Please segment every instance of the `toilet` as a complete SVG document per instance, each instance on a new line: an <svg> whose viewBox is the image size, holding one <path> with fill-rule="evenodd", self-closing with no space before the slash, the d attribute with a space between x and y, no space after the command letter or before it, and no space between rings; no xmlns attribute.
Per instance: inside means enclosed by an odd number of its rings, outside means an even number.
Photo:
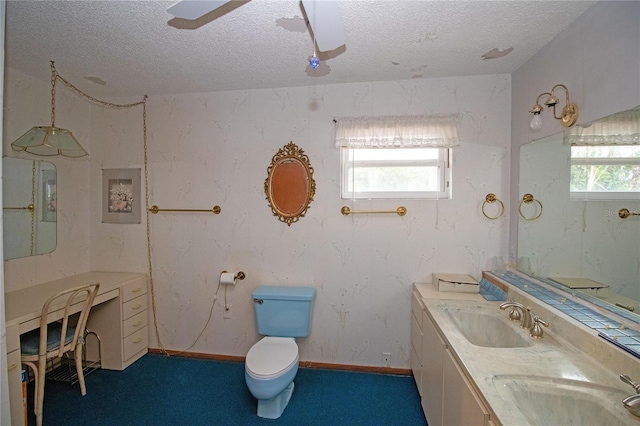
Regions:
<svg viewBox="0 0 640 426"><path fill-rule="evenodd" d="M254 290L252 294L254 302L258 333L264 337L251 347L246 357L245 366L245 379L249 390L258 401L257 416L276 420L281 416L291 397L294 387L294 379L298 370L299 354L295 338L309 336L315 288L305 287L261 286Z"/></svg>

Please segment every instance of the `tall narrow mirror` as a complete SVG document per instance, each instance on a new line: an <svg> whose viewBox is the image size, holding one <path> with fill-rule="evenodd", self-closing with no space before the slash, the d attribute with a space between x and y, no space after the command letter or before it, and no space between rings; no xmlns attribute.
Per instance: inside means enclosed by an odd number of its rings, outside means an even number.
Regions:
<svg viewBox="0 0 640 426"><path fill-rule="evenodd" d="M49 162L38 160L32 160L4 157L2 166L3 174L3 226L4 236L3 240L4 260L44 254L51 252L55 249L57 238L57 175L55 166Z"/></svg>

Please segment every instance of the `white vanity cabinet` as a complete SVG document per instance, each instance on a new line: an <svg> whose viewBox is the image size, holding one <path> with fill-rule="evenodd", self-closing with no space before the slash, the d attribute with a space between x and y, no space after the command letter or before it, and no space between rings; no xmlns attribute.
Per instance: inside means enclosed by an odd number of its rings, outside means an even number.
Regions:
<svg viewBox="0 0 640 426"><path fill-rule="evenodd" d="M428 314L423 312L423 342L422 404L429 426L449 425L464 426L480 426L487 425L489 420L489 412L475 392L471 384L452 353L447 347L446 342L438 331Z"/></svg>
<svg viewBox="0 0 640 426"><path fill-rule="evenodd" d="M442 425L456 425L481 426L489 424L489 413L473 389L467 378L465 373L461 370L451 351L447 349L443 358L443 408Z"/></svg>
<svg viewBox="0 0 640 426"><path fill-rule="evenodd" d="M443 424L443 388L444 384L443 367L443 360L446 345L435 328L427 313L423 311L423 339L422 344L423 362L422 387L423 391L421 401L423 410L427 419L428 424L432 426Z"/></svg>
<svg viewBox="0 0 640 426"><path fill-rule="evenodd" d="M427 312L419 291L414 290L412 297L411 360L411 368L421 396L421 404L429 426L460 426L491 425L489 411L477 394L467 376L460 367L455 357L448 348L448 344Z"/></svg>

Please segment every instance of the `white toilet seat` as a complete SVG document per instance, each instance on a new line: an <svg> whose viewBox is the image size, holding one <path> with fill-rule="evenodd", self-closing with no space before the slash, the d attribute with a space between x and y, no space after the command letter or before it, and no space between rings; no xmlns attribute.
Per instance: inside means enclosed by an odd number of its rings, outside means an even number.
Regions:
<svg viewBox="0 0 640 426"><path fill-rule="evenodd" d="M276 337L268 336L263 338L251 347L246 357L245 365L247 373L256 378L265 379L275 377L286 371L290 370L294 364L298 363L298 348L294 338L286 337Z"/></svg>

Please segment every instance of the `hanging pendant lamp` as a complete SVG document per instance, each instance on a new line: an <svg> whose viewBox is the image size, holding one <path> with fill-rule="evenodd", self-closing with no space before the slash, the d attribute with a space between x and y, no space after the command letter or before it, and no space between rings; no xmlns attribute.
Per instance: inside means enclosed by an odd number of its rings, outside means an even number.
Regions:
<svg viewBox="0 0 640 426"><path fill-rule="evenodd" d="M51 91L51 126L35 126L10 145L14 151L23 151L40 156L55 156L59 155L67 157L77 158L89 155L73 135L70 130L59 128L55 126L55 92L58 75L54 65L54 61L50 61L52 74L51 79L52 88Z"/></svg>

